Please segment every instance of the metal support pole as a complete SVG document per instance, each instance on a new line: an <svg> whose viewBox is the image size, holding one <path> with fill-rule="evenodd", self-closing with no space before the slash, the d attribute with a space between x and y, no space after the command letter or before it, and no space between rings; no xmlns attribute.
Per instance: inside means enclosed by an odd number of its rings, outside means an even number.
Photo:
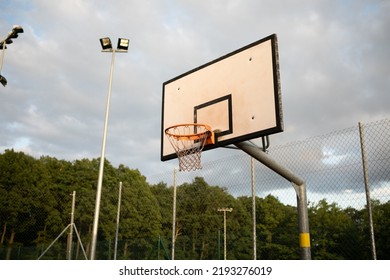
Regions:
<svg viewBox="0 0 390 280"><path fill-rule="evenodd" d="M62 235L63 234L65 233L69 226L70 227L73 225L69 224L52 242L46 249L38 258L39 261L42 257L52 246Z"/></svg>
<svg viewBox="0 0 390 280"><path fill-rule="evenodd" d="M173 208L172 227L172 248L171 259L174 260L175 258L175 250L176 232L176 169L174 169L173 188Z"/></svg>
<svg viewBox="0 0 390 280"><path fill-rule="evenodd" d="M114 247L114 260L118 259L117 258L117 247L118 243L119 225L120 216L121 204L121 200L122 186L122 182L120 182L119 185L118 203L117 215L116 224L115 244Z"/></svg>
<svg viewBox="0 0 390 280"><path fill-rule="evenodd" d="M310 237L308 211L307 204L306 185L304 184L298 185L292 184L295 188L297 195L298 220L299 236L299 242L301 250L301 260L310 260L311 256Z"/></svg>
<svg viewBox="0 0 390 280"><path fill-rule="evenodd" d="M362 160L364 178L365 188L367 207L369 223L370 235L372 252L372 256L375 261L377 259L376 252L375 238L373 221L372 210L371 200L370 193L370 189L368 179L367 169L366 156L366 152L364 140L364 126L363 124L359 122L359 131L361 148Z"/></svg>
<svg viewBox="0 0 390 280"><path fill-rule="evenodd" d="M109 80L108 93L106 107L105 120L104 124L103 137L101 152L98 181L97 186L96 200L95 207L93 227L91 245L91 257L90 255L91 261L95 259L98 228L100 209L101 194L102 188L103 177L105 157L106 140L107 136L108 119L109 115L110 101L112 85L113 72L115 60L115 51L113 48L112 53L112 58L111 63Z"/></svg>
<svg viewBox="0 0 390 280"><path fill-rule="evenodd" d="M77 192L73 191L72 196L72 200L71 217L70 228L69 232L68 241L67 258L69 260L71 260L72 254L72 249L73 231L74 221L74 217L75 201L76 193Z"/></svg>
<svg viewBox="0 0 390 280"><path fill-rule="evenodd" d="M75 224L74 221L75 205L76 193L74 190L73 192L71 216L71 222L57 237L48 247L39 257L38 259L39 261L42 257L54 244L66 231L70 226L70 231L68 237L67 252L66 252L68 261L69 260L71 260L72 253L73 227L85 258L87 261L87 255L82 244L81 239Z"/></svg>
<svg viewBox="0 0 390 280"><path fill-rule="evenodd" d="M227 241L226 224L226 212L230 212L234 209L232 208L219 208L218 211L223 212L224 216L224 260L228 259L227 258Z"/></svg>
<svg viewBox="0 0 390 280"><path fill-rule="evenodd" d="M257 245L256 241L257 237L256 230L256 198L255 187L254 168L254 159L255 158L251 157L251 171L252 177L251 175L252 189L252 208L253 228L253 257L255 261L257 258Z"/></svg>
<svg viewBox="0 0 390 280"><path fill-rule="evenodd" d="M307 203L305 182L300 178L287 169L281 166L264 152L262 150L248 142L235 143L236 146L256 159L292 183L296 191L298 204L297 207L298 207L299 235L299 240L301 251L301 259L307 260L311 260L311 251L310 242L309 225Z"/></svg>

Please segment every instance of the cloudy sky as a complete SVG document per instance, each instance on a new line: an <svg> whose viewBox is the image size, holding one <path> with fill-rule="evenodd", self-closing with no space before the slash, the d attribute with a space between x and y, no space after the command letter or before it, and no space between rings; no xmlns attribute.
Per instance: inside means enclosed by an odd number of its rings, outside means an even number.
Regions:
<svg viewBox="0 0 390 280"><path fill-rule="evenodd" d="M295 1L227 0L200 1L196 0L115 0L111 1L91 0L0 0L0 37L4 38L14 25L21 25L25 30L5 52L1 74L8 80L8 86L0 88L0 152L13 148L35 156L47 155L71 161L82 158L95 158L100 156L111 54L101 52L99 38L109 36L115 45L118 37L130 38L129 53L116 55L106 153L106 158L116 166L121 164L138 169L147 176L177 167L177 161L160 162L162 83L192 69L274 33L278 35L283 110L285 131L272 136L272 144L286 143L357 125L359 121L368 122L390 117L390 93L390 0Z"/></svg>

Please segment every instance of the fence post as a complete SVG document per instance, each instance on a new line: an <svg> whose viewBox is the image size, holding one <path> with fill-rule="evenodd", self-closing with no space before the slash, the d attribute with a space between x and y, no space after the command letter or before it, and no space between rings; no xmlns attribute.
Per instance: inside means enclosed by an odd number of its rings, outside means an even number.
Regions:
<svg viewBox="0 0 390 280"><path fill-rule="evenodd" d="M253 259L256 260L257 258L257 246L256 241L257 237L256 230L256 194L255 190L254 163L254 159L255 158L251 157L251 171L252 195L252 209L253 229Z"/></svg>
<svg viewBox="0 0 390 280"><path fill-rule="evenodd" d="M73 230L74 220L75 202L76 193L77 192L73 191L72 196L72 200L71 217L70 228L68 237L67 252L67 260L71 260L72 254L72 250Z"/></svg>
<svg viewBox="0 0 390 280"><path fill-rule="evenodd" d="M364 140L364 126L360 121L359 124L359 131L361 148L362 160L364 179L366 197L368 214L369 224L371 242L372 254L373 259L375 260L377 259L376 254L375 239L373 222L372 211L371 201L370 194L370 190L368 180L367 168L366 157L366 152Z"/></svg>
<svg viewBox="0 0 390 280"><path fill-rule="evenodd" d="M172 221L172 246L171 259L174 260L175 258L175 250L176 232L176 192L176 169L174 169L173 184L173 202Z"/></svg>

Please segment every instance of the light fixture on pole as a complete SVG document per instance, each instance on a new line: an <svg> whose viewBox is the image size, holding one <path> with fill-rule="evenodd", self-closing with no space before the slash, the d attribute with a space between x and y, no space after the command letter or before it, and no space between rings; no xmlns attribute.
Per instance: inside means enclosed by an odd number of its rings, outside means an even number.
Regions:
<svg viewBox="0 0 390 280"><path fill-rule="evenodd" d="M112 46L110 38L106 37L107 38L101 38L100 41L102 47L102 51L110 51L112 50Z"/></svg>
<svg viewBox="0 0 390 280"><path fill-rule="evenodd" d="M129 39L118 38L118 49L113 49L110 38L106 37L106 38L99 39L102 47L102 52L112 52L112 58L110 70L109 83L107 100L106 107L105 119L103 133L103 137L99 169L96 198L94 218L92 233L90 260L95 260L97 238L100 207L101 194L103 178L105 155L106 142L107 134L108 118L110 105L110 99L111 93L113 72L115 60L115 53L117 52L126 53L128 49L129 43Z"/></svg>
<svg viewBox="0 0 390 280"><path fill-rule="evenodd" d="M2 50L0 66L0 82L4 87L7 85L7 81L5 77L1 75L1 71L2 71L5 49L7 49L6 45L14 42L11 40L17 38L19 33L23 33L24 32L22 27L18 25L14 25L13 28L4 39L0 41L0 49Z"/></svg>
<svg viewBox="0 0 390 280"><path fill-rule="evenodd" d="M119 38L118 41L117 50L119 50L127 52L129 45L129 39Z"/></svg>

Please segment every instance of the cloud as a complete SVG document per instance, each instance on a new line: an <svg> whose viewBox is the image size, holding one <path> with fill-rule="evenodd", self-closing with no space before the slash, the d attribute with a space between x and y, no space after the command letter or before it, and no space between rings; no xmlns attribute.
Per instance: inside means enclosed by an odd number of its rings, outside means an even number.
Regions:
<svg viewBox="0 0 390 280"><path fill-rule="evenodd" d="M388 59L390 55L388 30L390 26L388 1L300 1L296 3L272 1L152 1L115 1L115 5L104 1L72 1L13 0L0 3L5 15L0 22L0 34L6 34L14 24L21 24L25 30L6 51L2 73L8 80L8 87L0 89L2 112L0 116L0 145L2 149L17 147L28 150L35 156L49 155L74 161L78 157L99 157L102 137L111 55L100 51L99 38L109 36L115 44L118 37L130 38L129 53L116 55L107 141L107 159L116 165L121 163L136 168L148 176L165 171L170 171L177 161L160 163L161 111L162 83L183 73L273 33L278 33L285 132L271 137L274 145L314 136L356 125L358 121L370 121L390 116L387 106L390 102L388 92L390 85ZM347 160L341 151L327 150L323 148L315 150L318 156L328 155L321 164ZM212 160L221 154L212 152L204 158ZM216 165L215 172L223 171Z"/></svg>

